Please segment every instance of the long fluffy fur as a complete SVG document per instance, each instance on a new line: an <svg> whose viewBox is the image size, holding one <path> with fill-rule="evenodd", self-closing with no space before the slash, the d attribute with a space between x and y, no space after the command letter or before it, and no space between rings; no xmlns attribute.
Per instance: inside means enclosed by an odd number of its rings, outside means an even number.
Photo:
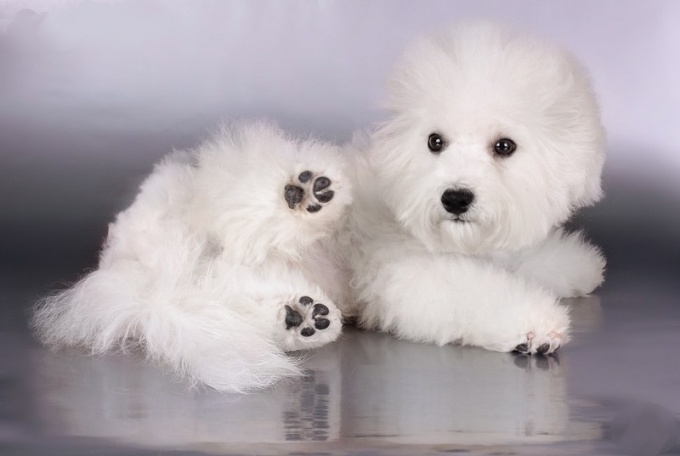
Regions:
<svg viewBox="0 0 680 456"><path fill-rule="evenodd" d="M279 378L300 372L286 351L317 347L335 339L340 332L340 316L356 316L362 326L391 332L405 339L440 344L456 342L494 350L551 353L569 340L569 310L557 302L561 297L587 295L603 281L604 257L578 233L566 233L560 227L576 209L596 202L601 196L600 179L604 158L604 135L587 74L567 52L523 34L490 24L471 24L416 42L398 63L392 76L388 104L392 116L372 133L357 136L344 155L326 143L293 140L269 124L259 123L221 131L194 151L174 154L160 163L142 187L136 201L112 223L99 267L70 289L45 299L35 312L34 325L42 341L52 346L85 346L97 354L121 347L142 346L148 354L181 374L221 390L242 391L267 386ZM335 196L319 213L287 206L283 190L289 184L299 185L303 170L331 179ZM462 186L475 192L474 204L456 221L441 205L442 192ZM299 329L314 324L315 313L301 306L302 295L327 304L330 327L305 338ZM517 141L518 150L510 157L495 157L492 144L505 136ZM446 149L436 155L427 150L428 135L435 131L446 139ZM288 307L296 308L304 322L293 326ZM354 199L349 214L343 210Z"/></svg>
<svg viewBox="0 0 680 456"><path fill-rule="evenodd" d="M89 274L71 288L44 299L37 307L32 323L42 342L52 346L83 346L97 354L120 348L142 347L150 358L161 362L180 375L221 390L242 391L268 386L279 378L300 373L295 360L283 352L315 347L335 339L340 331L340 312L316 283L327 273L326 263L334 263L333 252L326 251L322 239L334 236L336 220L341 217L351 197L337 148L314 140L300 141L288 137L273 125L263 122L223 128L194 151L174 153L159 164L143 184L134 203L112 222L97 270ZM284 187L307 169L332 180L335 197L317 213L305 212L304 207L290 208L284 198ZM297 307L300 296L310 296L328 307L330 326L310 337L304 337L286 325L286 305Z"/></svg>

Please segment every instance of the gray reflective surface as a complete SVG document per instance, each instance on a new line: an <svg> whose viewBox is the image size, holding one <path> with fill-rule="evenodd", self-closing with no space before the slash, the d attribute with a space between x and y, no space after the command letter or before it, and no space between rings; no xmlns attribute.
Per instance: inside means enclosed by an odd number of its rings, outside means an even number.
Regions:
<svg viewBox="0 0 680 456"><path fill-rule="evenodd" d="M659 448L672 449L680 435L677 416L680 409L680 308L677 304L677 290L648 282L614 281L597 296L565 301L574 310L575 340L560 351L558 357L524 357L453 346L439 347L399 341L387 334L367 333L350 328L339 342L306 355L306 376L251 395L221 394L210 390L194 389L144 361L138 353L91 357L79 351L53 353L34 344L28 335L22 311L56 273L6 275L3 285L0 354L1 454L155 454L156 450L225 454L353 453L370 454L437 454L448 451L481 454L623 454L623 448L651 441Z"/></svg>

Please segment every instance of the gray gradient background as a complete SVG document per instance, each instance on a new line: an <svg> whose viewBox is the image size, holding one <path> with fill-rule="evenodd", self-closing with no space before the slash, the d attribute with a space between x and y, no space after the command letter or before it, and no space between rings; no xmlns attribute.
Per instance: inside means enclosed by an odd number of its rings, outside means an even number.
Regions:
<svg viewBox="0 0 680 456"><path fill-rule="evenodd" d="M295 132L338 141L347 140L354 129L368 127L385 116L381 108L387 71L406 44L419 35L463 19L493 19L525 28L567 47L590 69L609 139L605 180L606 200L574 217L573 226L585 228L593 241L602 247L609 261L598 332L575 341L566 349L566 377L570 407L587 398L618 397L665 405L676 417L680 411L680 301L680 25L680 1L281 1L277 0L72 2L66 1L0 1L0 360L0 444L5 421L27 430L49 421L52 411L37 399L44 384L29 386L33 370L52 372L47 377L73 379L100 366L112 371L106 378L129 377L140 367L132 361L120 371L114 362L59 358L40 352L39 361L30 356L35 349L26 329L26 311L36 298L59 284L68 283L96 264L97 252L113 214L129 205L138 185L159 158L172 149L193 146L223 119L269 117ZM437 348L396 342L374 335L356 339L350 334L349 341L336 350L375 342L395 354L414 351L413 364L456 354L482 360L485 356L453 347ZM159 382L161 395L155 412L164 417L167 404L183 394ZM352 418L353 395L345 395L342 415ZM584 419L593 423L602 418L600 408L590 408ZM45 16L15 17L22 8L30 8ZM411 370L401 370L407 386ZM184 406L190 411L197 405L189 399ZM91 401L111 399L103 392ZM82 380L93 383L92 372Z"/></svg>
<svg viewBox="0 0 680 456"><path fill-rule="evenodd" d="M294 131L342 141L356 128L365 128L382 118L381 105L385 75L399 52L414 37L462 19L481 18L507 22L557 41L577 55L591 71L609 138L609 155L605 173L606 203L585 212L591 234L607 251L612 272L625 266L655 268L666 272L679 255L680 141L680 2L672 1L294 1L238 1L4 2L0 2L0 24L5 30L0 42L0 255L4 267L60 265L65 258L84 265L92 255L112 214L129 203L138 182L156 160L171 149L194 145L222 119L270 117ZM35 19L13 20L13 15L24 6L46 14L38 25Z"/></svg>

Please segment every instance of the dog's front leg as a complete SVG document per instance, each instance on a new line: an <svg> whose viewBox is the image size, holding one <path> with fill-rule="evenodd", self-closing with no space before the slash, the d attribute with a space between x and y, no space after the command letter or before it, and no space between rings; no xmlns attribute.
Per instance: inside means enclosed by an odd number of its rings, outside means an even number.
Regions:
<svg viewBox="0 0 680 456"><path fill-rule="evenodd" d="M587 296L602 283L606 263L603 255L597 247L587 242L581 232L568 233L561 229L555 229L546 239L535 245L520 251L511 256L509 263L509 269L517 274L530 280L549 290L561 298Z"/></svg>
<svg viewBox="0 0 680 456"><path fill-rule="evenodd" d="M529 353L551 353L567 341L569 328L568 310L557 303L557 298L538 287L490 263L458 255L424 253L420 255L406 255L379 266L376 273L361 293L363 304L360 320L364 326L382 329L405 339L436 344L458 343L477 346L496 351L519 351Z"/></svg>

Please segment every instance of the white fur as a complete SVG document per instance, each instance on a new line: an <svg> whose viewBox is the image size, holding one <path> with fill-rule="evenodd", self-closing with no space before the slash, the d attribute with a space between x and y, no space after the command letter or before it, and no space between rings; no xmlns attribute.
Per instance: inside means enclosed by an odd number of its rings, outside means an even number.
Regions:
<svg viewBox="0 0 680 456"><path fill-rule="evenodd" d="M586 73L568 54L552 46L493 25L475 23L414 44L396 67L390 87L390 118L370 136L358 136L346 152L350 155L354 202L348 215L344 210L352 197L339 151L325 143L292 140L270 124L261 123L223 130L192 152L174 154L161 163L143 185L136 201L113 222L98 268L68 290L43 300L36 312L33 323L42 341L53 346L76 345L100 353L117 348L142 346L150 358L161 361L179 373L221 390L240 391L267 386L280 377L298 374L298 366L283 352L318 347L335 339L341 331L340 309L346 317L356 316L362 326L388 331L410 340L440 344L457 342L507 352L522 344L528 353L552 352L569 339L569 316L559 297L587 295L602 282L604 260L598 249L559 228L575 210L601 198L600 179L604 158L604 136ZM331 179L335 196L320 212L306 213L310 189L303 204L291 209L284 198L284 188L306 170ZM475 191L475 202L457 224L439 201L444 190L462 186ZM312 309L298 303L303 295L329 306L330 327L304 338L299 329L313 325ZM491 147L500 137L511 137L519 147L511 157L495 157ZM431 132L442 133L449 145L436 156L428 150L427 139ZM285 305L297 310L305 321L299 327L287 329Z"/></svg>
<svg viewBox="0 0 680 456"><path fill-rule="evenodd" d="M98 354L117 348L143 347L149 358L163 362L176 372L220 390L241 391L267 386L281 377L299 374L297 363L283 352L316 347L336 339L341 329L340 314L330 296L316 283L337 272L326 267L333 261L323 239L334 236L337 224L351 198L339 152L334 146L314 141L298 141L287 137L274 126L262 122L224 129L193 151L174 153L159 164L143 185L132 206L118 215L111 227L97 268L70 289L47 298L38 306L33 322L40 339L51 346L83 346ZM302 206L291 209L284 198L284 188L305 170L330 178L336 196L317 213L308 213ZM297 302L301 296L309 296L329 307L330 326L308 338L300 335L300 328L314 324L310 305L306 309ZM302 326L286 329L285 304L299 311L305 320ZM346 299L341 290L332 293L333 299Z"/></svg>
<svg viewBox="0 0 680 456"><path fill-rule="evenodd" d="M549 354L569 339L569 311L557 302L559 297L587 295L602 282L604 259L596 248L587 244L579 234L567 234L559 228L575 210L601 198L600 179L604 158L604 136L594 98L585 71L564 51L525 35L490 24L478 23L460 27L421 41L409 48L391 76L388 104L392 116L369 137L356 137L353 147L357 175L349 230L353 251L350 260L354 274L353 287L357 308L342 311L357 314L362 325L383 330L410 340L440 344L455 342L508 352L523 343L530 354L546 343ZM446 188L471 188L476 199L458 224L442 205L441 196ZM519 146L513 155L503 158L493 153L493 146L499 138L512 138ZM444 136L448 145L439 155L429 152L427 138L434 131Z"/></svg>

